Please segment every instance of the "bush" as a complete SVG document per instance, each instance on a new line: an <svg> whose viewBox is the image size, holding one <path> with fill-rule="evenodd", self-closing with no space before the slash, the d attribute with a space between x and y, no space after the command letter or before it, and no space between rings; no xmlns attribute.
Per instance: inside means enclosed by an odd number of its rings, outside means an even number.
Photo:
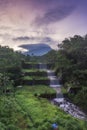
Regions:
<svg viewBox="0 0 87 130"><path fill-rule="evenodd" d="M19 128L11 124L7 126L7 130L21 130Z"/></svg>
<svg viewBox="0 0 87 130"><path fill-rule="evenodd" d="M5 130L6 128L4 124L0 122L0 130Z"/></svg>
<svg viewBox="0 0 87 130"><path fill-rule="evenodd" d="M72 120L68 120L65 125L65 129L68 130L82 130L82 129L78 121Z"/></svg>

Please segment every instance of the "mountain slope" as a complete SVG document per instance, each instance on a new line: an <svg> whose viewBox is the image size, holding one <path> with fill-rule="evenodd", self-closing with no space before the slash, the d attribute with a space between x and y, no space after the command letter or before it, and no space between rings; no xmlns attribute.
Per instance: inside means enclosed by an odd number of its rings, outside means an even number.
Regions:
<svg viewBox="0 0 87 130"><path fill-rule="evenodd" d="M29 55L33 56L33 55L37 56L41 56L45 54L51 50L51 47L49 45L42 43L38 43L40 44L27 44L19 46L19 47L23 48L27 50L28 51L24 52L25 55Z"/></svg>

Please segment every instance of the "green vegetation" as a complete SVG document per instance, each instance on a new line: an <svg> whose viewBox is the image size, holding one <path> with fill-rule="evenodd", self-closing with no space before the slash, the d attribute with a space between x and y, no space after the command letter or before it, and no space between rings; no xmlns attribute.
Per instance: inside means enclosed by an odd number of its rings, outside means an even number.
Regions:
<svg viewBox="0 0 87 130"><path fill-rule="evenodd" d="M83 37L76 35L73 37L68 38L70 39L65 39L62 43L58 45L59 49L58 51L54 51L50 52L46 55L41 58L45 59L48 62L53 62L50 60L53 60L54 64L53 68L55 69L56 73L56 74L60 79L60 83L61 81L63 85L66 90L68 90L68 88L76 88L79 90L76 93L68 94L68 96L72 101L78 105L84 110L87 112L87 100L86 102L87 96L87 35ZM49 58L52 57L51 59Z"/></svg>
<svg viewBox="0 0 87 130"><path fill-rule="evenodd" d="M22 69L22 72L26 72L24 73L31 72L37 72L39 70L37 69L32 70L34 69Z"/></svg>
<svg viewBox="0 0 87 130"><path fill-rule="evenodd" d="M42 73L46 71L35 69L22 69L22 72L26 72L24 73L29 72L34 72L39 73L37 72L42 72Z"/></svg>
<svg viewBox="0 0 87 130"><path fill-rule="evenodd" d="M22 74L23 72L24 76L30 76L34 79L35 76L37 80L37 77L39 80L41 76L43 78L47 77L47 73L48 72L37 69L22 69Z"/></svg>
<svg viewBox="0 0 87 130"><path fill-rule="evenodd" d="M25 91L25 90L33 94L34 96L39 97L50 98L50 99L54 97L56 97L56 91L48 86L44 85L33 85L35 86L30 87L32 86L24 86L20 89L19 87L19 91Z"/></svg>
<svg viewBox="0 0 87 130"><path fill-rule="evenodd" d="M42 75L44 74L39 75L41 74L39 73L45 73L43 72L38 71L38 67L35 63L35 65L29 63L30 58L29 56L25 56L18 52L15 52L11 49L7 47L1 47L0 45L0 130L52 130L52 124L56 122L59 126L59 130L87 130L87 121L85 121L79 120L71 116L63 111L59 108L51 104L49 100L46 99L48 95L52 96L54 94L55 96L55 90L54 90L48 86L44 85L36 85L35 83L31 86L26 85L28 86L22 84L22 81L23 77L28 79L40 79L45 80L48 78ZM87 75L87 36L83 37L78 36L74 36L74 37L69 39L65 39L61 45L59 45L60 49L59 51L54 51L50 52L41 59L44 61L51 62L55 64L51 67L56 70L56 73L62 82L64 86L63 92L66 93L68 88L71 87L81 87L81 90L79 91L75 94L68 94L69 97L77 104L82 108L87 111L87 101L86 103L87 95L87 83L86 79ZM25 61L28 62L30 68L25 69L24 71L21 65L21 61ZM24 73L29 73L33 72L37 74L38 75L25 75ZM45 95L46 98L42 98L44 97L41 95ZM18 85L22 85L18 87L17 88Z"/></svg>
<svg viewBox="0 0 87 130"><path fill-rule="evenodd" d="M0 96L0 129L3 130L11 130L9 129L14 130L18 130L22 129L21 130L26 128L27 123L27 119L25 117L26 114L22 111L20 106L19 105L16 101L15 98L14 98L10 96Z"/></svg>
<svg viewBox="0 0 87 130"><path fill-rule="evenodd" d="M36 86L31 86L33 87L29 86L24 86L20 89L22 90L19 89L19 91L24 91L24 90L29 91L33 94L37 93L38 94L51 93L49 94L56 93L56 91L48 86L44 85L38 85Z"/></svg>
<svg viewBox="0 0 87 130"><path fill-rule="evenodd" d="M15 98L12 94L5 96L0 96L0 128L4 130L30 130L50 130L48 129L52 130L51 125L55 122L59 124L59 129L62 130L70 130L68 129L77 130L86 130L87 128L86 122L78 120L72 117L61 110L57 107L51 104L50 103L48 100L41 98L35 97L33 92L32 94L32 89L27 86L26 86L22 88L18 88L18 89L15 94ZM38 89L34 89L36 86L33 87L34 91L36 92L39 91L40 86L37 86ZM43 88L40 92L41 93L43 92ZM47 86L46 89L47 91ZM45 89L44 90L45 92Z"/></svg>
<svg viewBox="0 0 87 130"><path fill-rule="evenodd" d="M39 64L36 64L34 62L34 65L33 64L32 62L32 68L31 66L31 62L30 65L28 61L28 63L24 62L26 63L23 63L23 67L22 72L24 76L22 77L22 81L23 85L49 85L49 81L50 82L48 77L47 76L47 72L42 70L37 69L39 68ZM33 66L35 65L37 66Z"/></svg>
<svg viewBox="0 0 87 130"><path fill-rule="evenodd" d="M11 49L7 46L4 47L0 46L0 72L4 72L3 71L5 72L8 68L13 67L20 67L21 65L21 60L26 59L24 55L23 55L19 52L14 52L13 49Z"/></svg>
<svg viewBox="0 0 87 130"><path fill-rule="evenodd" d="M16 86L20 84L22 75L20 74L22 74L21 71L22 67L21 69L22 66L21 65L22 60L26 60L24 61L28 60L28 56L25 56L23 55L19 52L14 52L13 49L10 48L6 46L4 47L0 46L0 74L4 76L2 76L4 80L7 75L8 79L14 83L14 86Z"/></svg>
<svg viewBox="0 0 87 130"><path fill-rule="evenodd" d="M46 77L43 77L35 76L25 76L24 75L23 80L50 80Z"/></svg>

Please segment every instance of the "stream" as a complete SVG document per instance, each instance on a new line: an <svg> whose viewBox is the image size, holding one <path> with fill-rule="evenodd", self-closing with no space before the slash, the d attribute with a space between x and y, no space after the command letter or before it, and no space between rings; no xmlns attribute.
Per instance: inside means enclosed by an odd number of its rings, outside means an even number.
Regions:
<svg viewBox="0 0 87 130"><path fill-rule="evenodd" d="M73 116L74 117L78 118L79 119L87 120L87 118L86 114L79 109L79 107L78 107L63 97L63 95L61 91L61 89L62 85L60 84L58 79L55 75L55 72L52 70L50 70L48 69L46 64L40 63L39 66L40 70L43 70L47 72L48 76L48 77L50 80L50 85L49 86L56 90L56 98L55 98L50 102L53 104L59 107L67 113Z"/></svg>

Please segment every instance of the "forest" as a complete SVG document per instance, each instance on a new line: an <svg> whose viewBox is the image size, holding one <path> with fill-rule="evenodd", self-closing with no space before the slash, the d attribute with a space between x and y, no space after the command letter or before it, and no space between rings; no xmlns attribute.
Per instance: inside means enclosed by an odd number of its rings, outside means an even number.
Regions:
<svg viewBox="0 0 87 130"><path fill-rule="evenodd" d="M61 82L62 82L63 86L63 92L66 93L67 93L67 95L74 103L78 105L84 110L87 112L87 100L86 102L87 96L87 35L83 36L85 37L78 36L80 35L76 35L73 37L67 38L60 44L58 44L59 49L60 50L56 51L53 50L44 56L43 55L43 59L45 62L49 62L54 63L52 67L56 71L56 75L59 77ZM77 91L70 93L68 93L68 90L71 88L74 88L72 89Z"/></svg>

